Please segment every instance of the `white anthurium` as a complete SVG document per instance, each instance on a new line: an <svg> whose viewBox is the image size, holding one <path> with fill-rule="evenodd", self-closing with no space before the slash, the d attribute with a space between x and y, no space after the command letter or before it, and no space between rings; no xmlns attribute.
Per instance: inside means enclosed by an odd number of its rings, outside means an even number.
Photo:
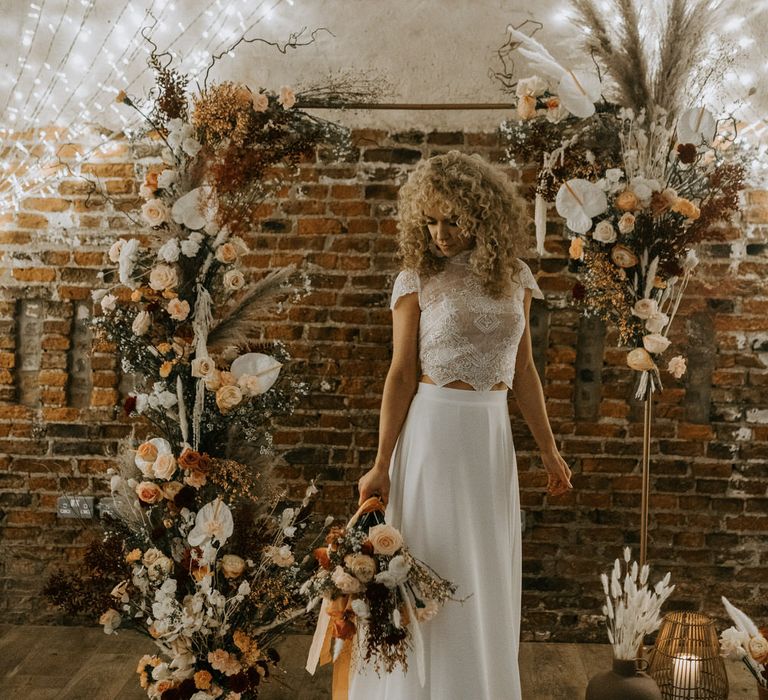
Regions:
<svg viewBox="0 0 768 700"><path fill-rule="evenodd" d="M714 116L704 107L697 107L686 110L680 115L677 125L677 139L679 143L691 143L697 145L703 142L710 144L714 139L716 132L716 121Z"/></svg>
<svg viewBox="0 0 768 700"><path fill-rule="evenodd" d="M230 508L218 497L217 499L203 506L197 514L195 521L195 525L189 533L187 538L190 545L194 547L216 540L220 548L233 533L233 518Z"/></svg>
<svg viewBox="0 0 768 700"><path fill-rule="evenodd" d="M201 230L212 217L205 210L211 207L208 201L211 193L211 188L207 186L202 186L194 189L179 198L174 204L172 208L171 215L175 222L183 225L187 228L193 230Z"/></svg>
<svg viewBox="0 0 768 700"><path fill-rule="evenodd" d="M163 438L157 438L153 438L147 441L150 444L154 446L157 452L155 458L151 461L142 459L138 452L135 456L134 460L136 467L146 475L158 457L165 454L172 454L173 452L170 443Z"/></svg>
<svg viewBox="0 0 768 700"><path fill-rule="evenodd" d="M231 364L230 371L235 378L242 384L249 394L255 395L262 394L269 390L278 378L282 364L273 357L260 353L247 353L235 359Z"/></svg>
<svg viewBox="0 0 768 700"><path fill-rule="evenodd" d="M558 214L564 218L569 229L577 233L583 234L591 230L593 218L605 212L608 206L606 194L600 187L595 184L583 179L576 178L563 183L558 191L555 202Z"/></svg>
<svg viewBox="0 0 768 700"><path fill-rule="evenodd" d="M567 70L561 77L557 90L561 105L569 112L580 118L587 118L595 113L595 102L599 101L601 94L601 84L597 75L592 72L579 70L575 71Z"/></svg>

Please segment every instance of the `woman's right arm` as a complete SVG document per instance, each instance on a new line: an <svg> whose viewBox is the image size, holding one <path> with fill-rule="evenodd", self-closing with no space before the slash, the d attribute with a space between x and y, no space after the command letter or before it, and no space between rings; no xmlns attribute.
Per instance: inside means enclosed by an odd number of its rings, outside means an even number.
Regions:
<svg viewBox="0 0 768 700"><path fill-rule="evenodd" d="M402 295L398 300L393 311L393 354L391 363L384 385L380 415L378 451L373 467L359 480L358 485L360 495L359 505L374 494L380 495L384 502L388 501L390 484L389 467L392 454L418 385L418 339L420 310L417 292Z"/></svg>

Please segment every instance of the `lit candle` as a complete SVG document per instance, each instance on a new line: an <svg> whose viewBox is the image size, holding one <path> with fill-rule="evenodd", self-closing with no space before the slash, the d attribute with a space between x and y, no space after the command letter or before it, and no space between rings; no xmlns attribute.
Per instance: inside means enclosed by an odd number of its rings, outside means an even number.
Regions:
<svg viewBox="0 0 768 700"><path fill-rule="evenodd" d="M682 654L679 656L674 657L673 678L673 687L676 691L674 697L687 700L695 700L697 694L696 691L699 683L700 671L700 658L694 655L688 654Z"/></svg>

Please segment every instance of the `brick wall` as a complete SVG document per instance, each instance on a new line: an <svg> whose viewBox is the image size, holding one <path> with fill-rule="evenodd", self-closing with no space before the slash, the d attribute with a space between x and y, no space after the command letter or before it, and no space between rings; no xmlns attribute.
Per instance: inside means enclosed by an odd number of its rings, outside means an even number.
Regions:
<svg viewBox="0 0 768 700"><path fill-rule="evenodd" d="M3 545L0 555L0 620L17 622L61 619L37 596L42 579L55 567L76 561L93 527L56 518L55 503L61 492L105 495L105 472L131 428L115 406L129 384L108 346L89 351L90 294L106 265L105 251L116 235L136 232L118 210L135 208L137 187L127 145L118 145L110 155L91 159L80 170L100 178L115 204L88 200L86 186L74 176L61 184L58 197L28 199L22 211L0 220L0 242L6 254L0 312L0 502ZM673 327L673 350L688 354L690 371L682 382L670 378L656 405L652 459L650 559L659 575L670 568L677 584L673 606L720 614L721 593L768 620L768 337L768 191L748 192L741 223L716 230L700 252L702 262ZM458 132L389 134L371 130L355 132L360 151L344 163L305 163L295 184L277 201L259 206L247 264L257 270L297 262L313 267L314 292L265 329L266 337L284 339L312 390L297 412L278 427L275 440L287 461L280 476L298 491L315 476L325 483L323 509L339 516L349 512L356 497L354 484L375 455L380 394L390 355L389 289L397 267L395 256L395 201L398 185L418 158L453 147L499 159L503 153L496 135ZM560 224L553 222L544 259L529 259L547 299L533 304L532 323L536 360L545 385L549 415L561 449L574 471L575 492L551 504L543 494L545 482L533 441L510 399L527 527L524 537L524 639L604 640L597 618L601 605L598 575L626 543L638 543L642 406L633 400L633 379L612 330L581 316L567 302L573 280ZM146 163L156 157L154 146L140 143L130 147ZM87 146L69 145L64 156L73 157Z"/></svg>

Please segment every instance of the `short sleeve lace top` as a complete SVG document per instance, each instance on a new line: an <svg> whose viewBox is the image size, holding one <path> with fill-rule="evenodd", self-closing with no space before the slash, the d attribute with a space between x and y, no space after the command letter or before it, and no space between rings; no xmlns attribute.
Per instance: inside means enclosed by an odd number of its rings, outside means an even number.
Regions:
<svg viewBox="0 0 768 700"><path fill-rule="evenodd" d="M529 267L518 258L519 282L512 291L511 295L496 299L485 294L480 282L468 267L469 250L448 259L445 269L423 280L412 270L402 270L395 279L390 306L394 309L399 297L417 291L421 310L419 336L419 355L423 374L427 375L440 387L457 380L465 381L478 391L487 391L500 381L512 388L518 346L525 327L524 288L530 288L535 298L544 299Z"/></svg>

